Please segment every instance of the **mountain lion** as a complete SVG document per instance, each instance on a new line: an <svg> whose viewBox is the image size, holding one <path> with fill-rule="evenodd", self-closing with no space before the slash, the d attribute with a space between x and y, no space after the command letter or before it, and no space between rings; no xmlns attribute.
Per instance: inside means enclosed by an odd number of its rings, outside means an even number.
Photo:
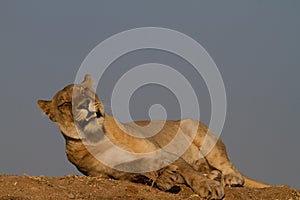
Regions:
<svg viewBox="0 0 300 200"><path fill-rule="evenodd" d="M51 101L38 100L38 104L41 110L54 122L56 122L66 141L66 153L69 161L75 165L79 171L88 176L96 176L138 182L141 180L148 180L156 187L164 191L168 190L178 184L185 184L192 188L195 193L204 198L211 199L222 199L224 195L224 186L240 186L261 188L270 186L269 185L254 181L242 175L233 165L227 156L225 146L221 140L201 122L191 119L159 121L141 121L133 123L121 123L111 116L105 114L103 105L93 88L93 81L90 75L86 75L85 80L80 84L72 84L67 86L56 94ZM148 131L144 131L143 127L153 126L157 128L156 123L162 125L157 134L148 136ZM202 147L206 138L208 144L215 142L213 148L206 152ZM167 148L168 144L177 136L175 135L179 135L178 146ZM178 149L182 149L181 144L189 144L188 148L183 151L182 155L177 152ZM156 154L150 154L153 152L160 152Z"/></svg>

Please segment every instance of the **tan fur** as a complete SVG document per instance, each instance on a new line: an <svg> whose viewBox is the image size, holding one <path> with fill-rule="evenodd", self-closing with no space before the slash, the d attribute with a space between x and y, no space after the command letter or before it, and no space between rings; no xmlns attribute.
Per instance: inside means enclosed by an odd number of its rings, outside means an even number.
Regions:
<svg viewBox="0 0 300 200"><path fill-rule="evenodd" d="M242 175L233 165L228 158L224 144L219 138L202 123L192 119L187 119L175 121L166 121L159 133L148 138L136 137L145 135L144 128L151 122L147 121L136 122L141 128L135 128L133 123L126 124L122 124L112 117L104 113L104 108L96 93L92 88L93 81L91 77L87 75L84 81L80 84L67 86L56 94L51 101L38 100L38 104L41 109L52 121L56 122L66 140L66 151L68 159L72 163L85 175L106 177L136 181L142 177L146 177L152 180L156 187L163 190L168 190L179 183L184 183L191 187L196 193L205 198L216 199L221 199L224 195L224 186L268 187L269 185L257 182ZM129 157L127 162L118 163L118 156L114 153L109 145L109 141L128 152L139 153L143 153L152 152L158 149L163 148L173 139L179 130L180 144L192 143L182 156L163 168L155 171L136 174L118 170L127 168L140 170L149 166L160 166L166 163L164 159L155 159L150 162L143 157ZM118 168L112 168L107 166L95 158L93 155L112 155L111 160ZM177 148L172 147L164 151L164 158L171 157L178 154L179 145ZM216 145L209 151L209 149L201 148L204 141L205 136L207 136L207 142L212 143L216 141ZM161 123L161 121L152 121L151 123L155 125ZM75 123L83 124L81 128L76 127ZM198 131L193 139L193 130ZM205 155L202 159L200 155ZM134 136L129 134L133 132Z"/></svg>

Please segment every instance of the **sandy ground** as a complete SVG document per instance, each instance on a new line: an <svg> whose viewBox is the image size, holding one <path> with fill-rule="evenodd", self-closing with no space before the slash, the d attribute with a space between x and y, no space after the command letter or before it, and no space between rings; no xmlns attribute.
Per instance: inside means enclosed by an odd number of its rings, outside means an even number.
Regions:
<svg viewBox="0 0 300 200"><path fill-rule="evenodd" d="M180 190L177 194L169 192L163 192L149 186L125 181L119 181L108 179L71 175L60 177L31 176L27 175L21 176L0 175L0 200L43 199L123 199L127 200L132 199L148 199L146 200L159 199L167 200L176 199L201 199L196 195L187 187L183 185L180 185ZM225 200L244 200L248 199L259 200L300 200L300 191L292 189L286 186L261 189L237 188L226 188Z"/></svg>

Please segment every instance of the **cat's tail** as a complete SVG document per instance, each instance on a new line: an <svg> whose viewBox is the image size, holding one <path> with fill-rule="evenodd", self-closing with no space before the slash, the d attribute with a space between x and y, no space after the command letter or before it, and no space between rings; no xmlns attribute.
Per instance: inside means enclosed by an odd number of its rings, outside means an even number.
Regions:
<svg viewBox="0 0 300 200"><path fill-rule="evenodd" d="M255 188L263 188L270 187L273 186L265 183L264 183L256 181L247 177L243 175L244 181L244 187Z"/></svg>

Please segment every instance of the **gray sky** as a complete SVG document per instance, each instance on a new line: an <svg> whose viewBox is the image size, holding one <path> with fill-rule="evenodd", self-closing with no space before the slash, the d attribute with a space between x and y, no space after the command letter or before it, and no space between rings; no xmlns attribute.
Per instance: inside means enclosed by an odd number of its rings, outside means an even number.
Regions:
<svg viewBox="0 0 300 200"><path fill-rule="evenodd" d="M241 172L252 178L273 184L286 184L300 189L299 171L300 167L299 151L300 87L300 48L300 2L291 0L283 1L276 0L222 1L191 1L187 3L180 1L151 1L146 2L136 1L89 1L1 1L0 3L0 67L1 110L0 173L11 174L21 174L58 176L78 172L67 160L65 154L64 140L55 124L42 115L36 104L37 99L49 99L59 90L66 85L73 82L81 63L88 53L100 42L112 35L132 28L150 26L170 28L185 33L204 46L216 63L223 78L227 94L227 117L221 137L226 144L229 155L234 163ZM131 53L115 61L97 90L104 103L108 105L113 84L123 72L138 64L153 62L167 64L188 74L194 74L187 69L189 64L175 56L166 52L148 50ZM169 118L178 118L178 103L175 99L164 101L161 94L171 97L171 93L164 88L156 86L146 86L137 91L130 106L134 118L138 119L147 118L147 109L151 104L160 103L166 106ZM210 116L209 105L209 96L204 82L196 75L191 78L201 106L201 120L207 123Z"/></svg>

